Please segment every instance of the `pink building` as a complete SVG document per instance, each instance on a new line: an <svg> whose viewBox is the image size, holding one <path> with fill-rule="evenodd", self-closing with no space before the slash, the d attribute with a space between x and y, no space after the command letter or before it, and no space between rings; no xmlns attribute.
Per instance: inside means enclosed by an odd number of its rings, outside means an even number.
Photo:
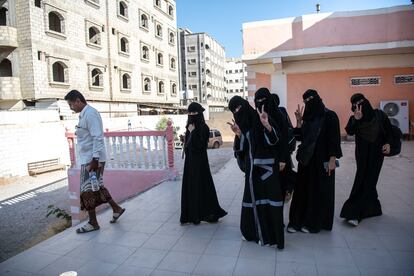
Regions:
<svg viewBox="0 0 414 276"><path fill-rule="evenodd" d="M340 119L342 132L351 113L349 99L354 92L363 92L375 107L379 107L382 100L407 100L409 104L409 121L414 123L414 5L370 10L313 14L290 18L243 23L243 60L247 64L249 96L254 96L254 92L260 87L264 86L280 96L282 105L286 106L293 120L297 104L303 105L302 94L309 87L317 90L329 108L337 112ZM414 130L412 126L410 133L414 135Z"/></svg>

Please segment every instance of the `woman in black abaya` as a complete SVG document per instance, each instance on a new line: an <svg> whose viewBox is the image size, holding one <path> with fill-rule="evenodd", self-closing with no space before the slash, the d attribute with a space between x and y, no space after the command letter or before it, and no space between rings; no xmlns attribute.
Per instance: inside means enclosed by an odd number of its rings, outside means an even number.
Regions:
<svg viewBox="0 0 414 276"><path fill-rule="evenodd" d="M384 156L390 152L390 145L392 141L392 133L390 121L384 112L380 110L374 110L368 100L362 94L358 93L351 97L352 110L355 114L350 117L345 131L350 135L355 135L355 153L357 169L355 179L349 199L345 202L341 212L341 217L345 219L353 226L357 226L362 219L375 216L382 215L381 205L378 199L378 195L376 187L383 162Z"/></svg>
<svg viewBox="0 0 414 276"><path fill-rule="evenodd" d="M205 122L203 114L204 109L200 104L193 102L188 106L188 120L186 128L184 151L185 151L185 159L182 186L181 213L180 222L183 224L188 223L199 224L201 221L216 222L227 214L220 206L218 200L212 176L210 170L207 153L207 149L209 137L209 128Z"/></svg>
<svg viewBox="0 0 414 276"><path fill-rule="evenodd" d="M309 89L303 94L303 98L305 105L303 116L299 106L296 112L297 126L295 130L296 137L301 143L298 148L297 154L298 168L297 180L294 191L289 216L290 220L287 231L291 233L298 231L316 233L322 230L332 230L334 214L335 178L336 158L340 158L342 155L340 144L340 134L339 121L336 113L326 108L316 90Z"/></svg>
<svg viewBox="0 0 414 276"><path fill-rule="evenodd" d="M291 154L289 150L288 129L290 121L286 112L286 116L279 107L280 100L276 94L271 94L267 88L263 87L258 90L255 94L255 103L257 109L261 110L263 106L265 111L266 111L276 124L279 131L279 140L276 146L276 153L279 164L280 178L282 186L283 193L288 201L293 190L295 179L295 173L292 169L293 165L291 158Z"/></svg>
<svg viewBox="0 0 414 276"><path fill-rule="evenodd" d="M276 245L280 249L284 249L283 202L284 199L279 178L279 160L275 157L276 145L279 139L277 126L264 110L265 109L255 111L248 102L239 96L234 96L229 103L229 108L232 112L234 117L234 124L229 123L235 135L234 150L240 169L245 173L245 182L242 206L240 227L243 237L248 241L253 241L262 245Z"/></svg>

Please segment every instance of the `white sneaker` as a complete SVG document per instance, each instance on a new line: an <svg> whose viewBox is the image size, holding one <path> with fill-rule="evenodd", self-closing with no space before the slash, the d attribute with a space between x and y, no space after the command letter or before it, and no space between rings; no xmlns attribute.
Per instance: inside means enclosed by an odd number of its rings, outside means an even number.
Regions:
<svg viewBox="0 0 414 276"><path fill-rule="evenodd" d="M359 225L359 224L358 220L348 220L347 222L353 226L355 226L355 227Z"/></svg>
<svg viewBox="0 0 414 276"><path fill-rule="evenodd" d="M306 233L310 233L310 232L306 227L302 227L301 230L301 232Z"/></svg>
<svg viewBox="0 0 414 276"><path fill-rule="evenodd" d="M296 233L297 231L295 228L291 227L287 227L287 230L285 230L289 233Z"/></svg>

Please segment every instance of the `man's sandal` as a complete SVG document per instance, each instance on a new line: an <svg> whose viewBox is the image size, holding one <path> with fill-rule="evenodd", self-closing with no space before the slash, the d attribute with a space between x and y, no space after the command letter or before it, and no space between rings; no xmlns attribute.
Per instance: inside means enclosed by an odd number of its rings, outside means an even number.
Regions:
<svg viewBox="0 0 414 276"><path fill-rule="evenodd" d="M117 221L125 211L126 209L123 208L121 212L119 213L113 213L113 217L110 221L110 223L116 223Z"/></svg>
<svg viewBox="0 0 414 276"><path fill-rule="evenodd" d="M83 226L77 229L76 232L76 233L80 234L81 233L85 233L95 231L100 229L100 227L98 226L94 226L88 222L89 223L87 223Z"/></svg>

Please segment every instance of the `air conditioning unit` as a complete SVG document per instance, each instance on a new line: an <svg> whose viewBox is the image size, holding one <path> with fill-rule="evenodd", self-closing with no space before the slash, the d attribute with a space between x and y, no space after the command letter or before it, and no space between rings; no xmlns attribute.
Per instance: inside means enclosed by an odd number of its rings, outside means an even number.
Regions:
<svg viewBox="0 0 414 276"><path fill-rule="evenodd" d="M380 104L380 109L384 111L387 114L392 125L394 125L400 128L401 132L404 134L409 134L409 105L408 100L389 100L385 101L381 101Z"/></svg>

